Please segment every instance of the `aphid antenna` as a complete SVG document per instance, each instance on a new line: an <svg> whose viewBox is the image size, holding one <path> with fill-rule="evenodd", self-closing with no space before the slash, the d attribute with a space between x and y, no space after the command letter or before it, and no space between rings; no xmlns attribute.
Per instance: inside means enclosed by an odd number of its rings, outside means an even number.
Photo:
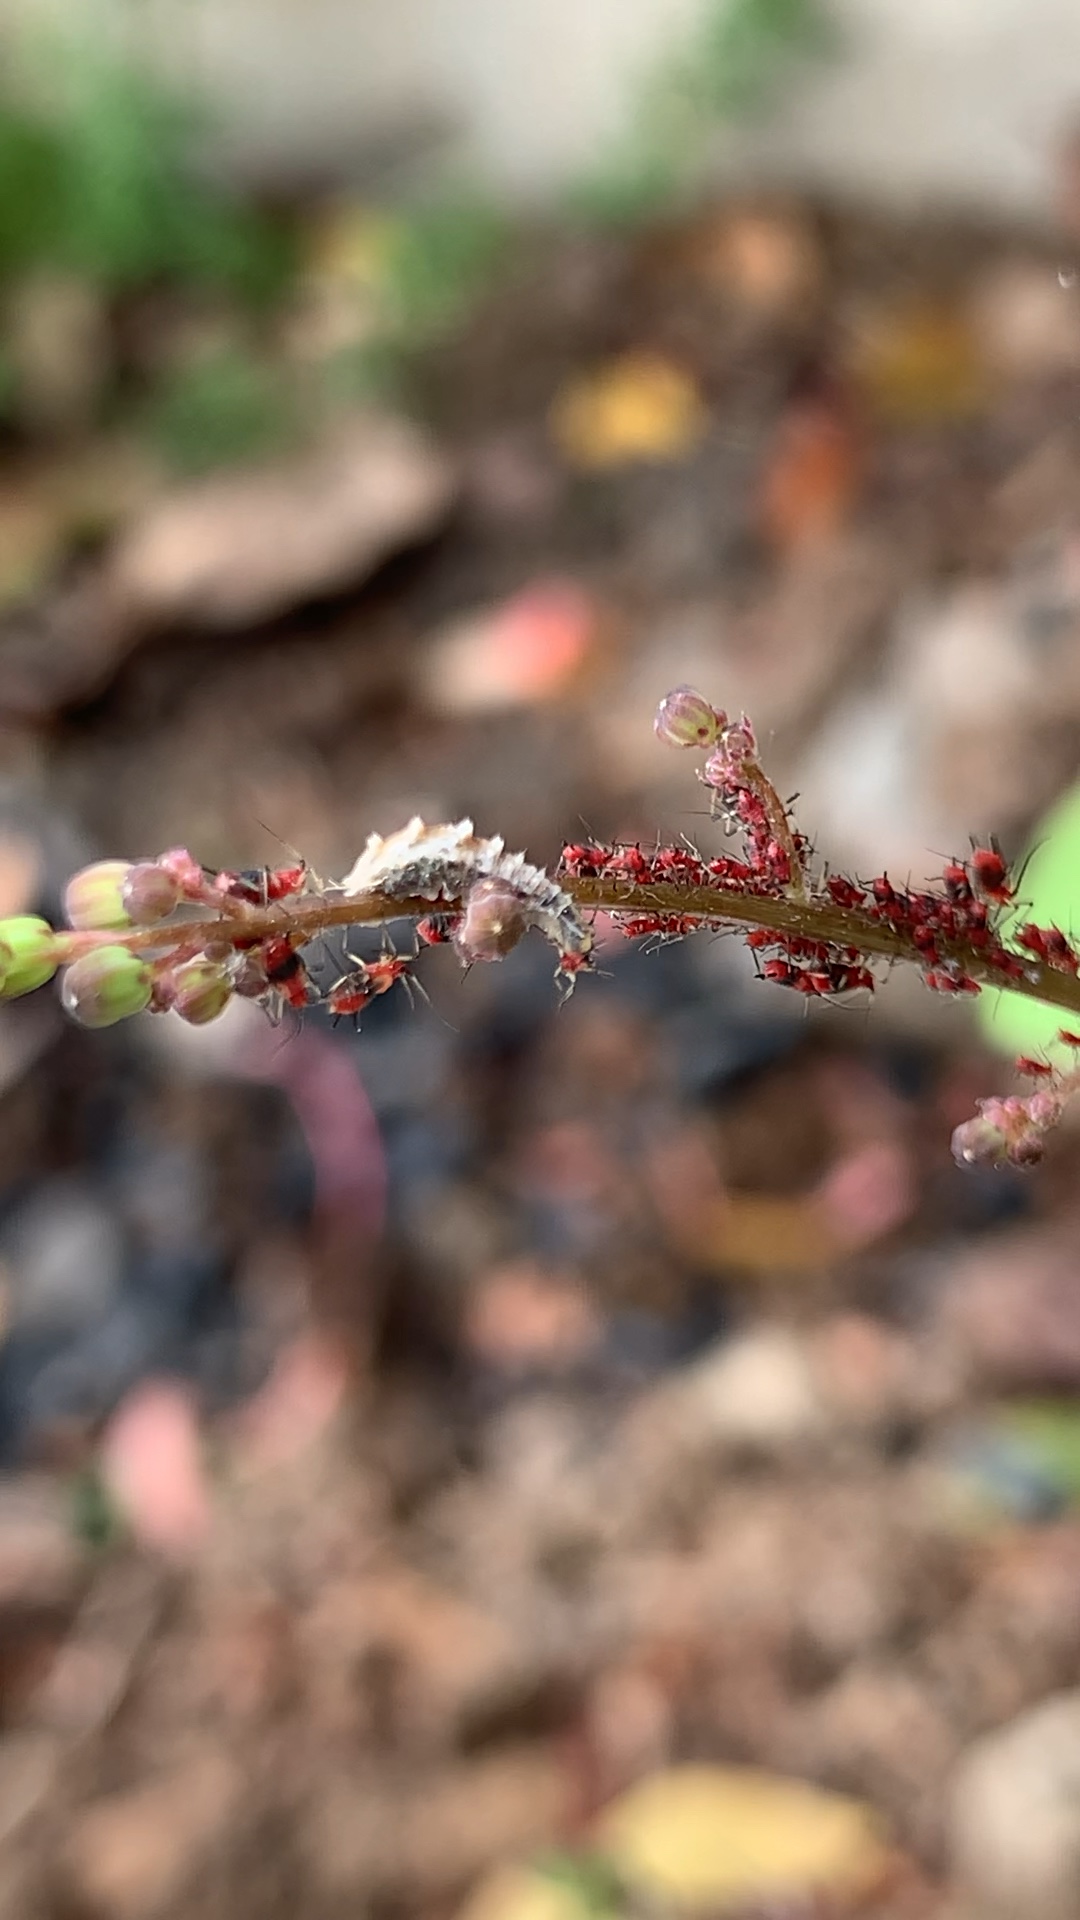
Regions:
<svg viewBox="0 0 1080 1920"><path fill-rule="evenodd" d="M1036 854L1047 842L1041 841L1030 848L1026 853L1017 872L1013 890L1014 894L1014 905L1020 905L1016 900L1016 891L1022 884L1030 865ZM1032 902L1026 900L1023 904L1023 911L1031 911Z"/></svg>
<svg viewBox="0 0 1080 1920"><path fill-rule="evenodd" d="M257 824L305 869L306 876L316 891L324 891L332 884L317 875L306 858L295 846L288 842L275 830L257 816L253 816Z"/></svg>

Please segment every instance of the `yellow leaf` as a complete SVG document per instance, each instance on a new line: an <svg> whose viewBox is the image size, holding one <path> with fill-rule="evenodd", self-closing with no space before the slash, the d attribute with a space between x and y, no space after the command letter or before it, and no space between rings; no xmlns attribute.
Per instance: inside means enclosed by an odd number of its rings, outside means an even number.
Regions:
<svg viewBox="0 0 1080 1920"><path fill-rule="evenodd" d="M893 1861L873 1812L863 1804L796 1781L749 1768L687 1764L650 1777L633 1787L603 1814L595 1838L614 1869L642 1901L720 1912L758 1898L825 1894L858 1899L883 1880Z"/></svg>
<svg viewBox="0 0 1080 1920"><path fill-rule="evenodd" d="M553 434L569 464L584 469L601 469L638 461L673 461L696 446L707 426L707 412L695 383L689 374L658 354L643 351L628 354L565 386L552 404L551 423Z"/></svg>

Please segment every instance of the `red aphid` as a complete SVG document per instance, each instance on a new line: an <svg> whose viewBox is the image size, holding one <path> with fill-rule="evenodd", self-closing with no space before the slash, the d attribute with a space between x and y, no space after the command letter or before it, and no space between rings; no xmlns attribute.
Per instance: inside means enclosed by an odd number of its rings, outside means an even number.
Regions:
<svg viewBox="0 0 1080 1920"><path fill-rule="evenodd" d="M620 876L624 876L636 882L641 882L651 877L651 870L649 862L639 846L635 844L616 849L605 861L606 872Z"/></svg>
<svg viewBox="0 0 1080 1920"><path fill-rule="evenodd" d="M851 881L840 875L829 875L826 880L826 887L834 903L841 908L851 910L862 904L865 898L864 890Z"/></svg>
<svg viewBox="0 0 1080 1920"><path fill-rule="evenodd" d="M365 963L361 970L366 976L366 981L372 996L379 996L389 991L397 981L408 973L409 961L399 955L387 954L377 960Z"/></svg>
<svg viewBox="0 0 1080 1920"><path fill-rule="evenodd" d="M753 929L745 935L746 945L752 950L760 950L773 945L781 944L783 936L769 929Z"/></svg>
<svg viewBox="0 0 1080 1920"><path fill-rule="evenodd" d="M787 850L774 840L769 840L764 851L764 857L773 877L782 884L789 884L791 877L791 860Z"/></svg>
<svg viewBox="0 0 1080 1920"><path fill-rule="evenodd" d="M691 919L683 916L655 912L624 919L619 922L621 930L627 938L637 938L652 935L660 935L666 938L682 938L694 930L695 922Z"/></svg>
<svg viewBox="0 0 1080 1920"><path fill-rule="evenodd" d="M371 989L362 975L367 970L360 970L356 973L346 975L329 990L326 997L326 1008L335 1019L342 1017L356 1017L370 1001L372 997Z"/></svg>
<svg viewBox="0 0 1080 1920"><path fill-rule="evenodd" d="M263 968L268 982L293 1008L300 1009L307 1005L309 984L306 967L287 936L275 936L265 942L260 950Z"/></svg>
<svg viewBox="0 0 1080 1920"><path fill-rule="evenodd" d="M1078 969L1078 957L1065 935L1057 927L1041 928L1034 923L1026 923L1015 935L1017 944L1044 963L1055 969L1075 974Z"/></svg>
<svg viewBox="0 0 1080 1920"><path fill-rule="evenodd" d="M777 984L790 987L797 987L803 978L801 970L788 961L777 957L768 959L762 965L762 977Z"/></svg>
<svg viewBox="0 0 1080 1920"><path fill-rule="evenodd" d="M876 988L876 980L870 969L862 965L834 965L830 970L833 985L832 990L837 994L862 990L873 992Z"/></svg>
<svg viewBox="0 0 1080 1920"><path fill-rule="evenodd" d="M975 848L971 858L971 867L975 884L983 895L996 902L1007 903L1012 897L1012 891L1008 884L1008 867L1002 855L994 848Z"/></svg>
<svg viewBox="0 0 1080 1920"><path fill-rule="evenodd" d="M1015 1062L1016 1071L1020 1074L1029 1077L1043 1079L1051 1077L1054 1071L1053 1067L1048 1063L1036 1060L1026 1056L1019 1056Z"/></svg>
<svg viewBox="0 0 1080 1920"><path fill-rule="evenodd" d="M1072 1048L1080 1048L1080 1035L1070 1030L1062 1028L1058 1032L1057 1038L1062 1044Z"/></svg>
<svg viewBox="0 0 1080 1920"><path fill-rule="evenodd" d="M267 869L265 873L265 893L268 902L280 900L302 891L309 870L306 862L300 861L293 865L274 869Z"/></svg>
<svg viewBox="0 0 1080 1920"><path fill-rule="evenodd" d="M943 876L946 892L952 901L963 904L972 900L972 890L967 867L959 862L950 862L945 866Z"/></svg>
<svg viewBox="0 0 1080 1920"><path fill-rule="evenodd" d="M801 972L797 985L805 994L823 997L831 995L835 990L831 971L816 968Z"/></svg>
<svg viewBox="0 0 1080 1920"><path fill-rule="evenodd" d="M1015 935L1017 944L1043 962L1048 962L1049 958L1047 943L1048 933L1033 923L1026 923Z"/></svg>
<svg viewBox="0 0 1080 1920"><path fill-rule="evenodd" d="M954 974L941 970L930 970L924 974L925 984L933 990L944 993L977 995L981 990L978 982L959 972Z"/></svg>
<svg viewBox="0 0 1080 1920"><path fill-rule="evenodd" d="M583 878L595 878L608 856L608 850L602 847L584 843L570 843L563 846L560 864L566 873Z"/></svg>
<svg viewBox="0 0 1080 1920"><path fill-rule="evenodd" d="M432 946L449 943L452 939L457 922L456 917L433 915L426 915L416 923L415 930L418 939L424 946Z"/></svg>
<svg viewBox="0 0 1080 1920"><path fill-rule="evenodd" d="M691 884L700 884L704 878L704 869L700 860L687 850L673 846L659 848L652 862L653 875L667 879L683 880Z"/></svg>
<svg viewBox="0 0 1080 1920"><path fill-rule="evenodd" d="M572 979L580 972L591 970L592 962L589 954L580 952L567 952L560 953L557 972Z"/></svg>

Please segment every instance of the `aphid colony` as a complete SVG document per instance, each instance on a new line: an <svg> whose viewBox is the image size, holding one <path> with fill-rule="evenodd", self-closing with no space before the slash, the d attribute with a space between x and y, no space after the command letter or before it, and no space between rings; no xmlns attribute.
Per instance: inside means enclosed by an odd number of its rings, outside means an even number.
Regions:
<svg viewBox="0 0 1080 1920"><path fill-rule="evenodd" d="M949 995L976 995L981 988L960 957L968 950L1004 981L1023 979L1028 970L1024 955L1008 950L999 936L998 922L1015 901L1006 863L996 848L975 848L969 860L947 863L940 888L920 890L898 885L883 874L863 884L840 874L826 874L819 890L810 896L855 917L850 941L841 943L754 927L743 935L763 978L812 998L829 998L861 990L873 991L877 983L865 951L857 942L858 920L891 931L920 965L928 988ZM783 891L774 859L775 843L765 840L750 861L723 856L707 860L689 846L661 846L648 853L638 844L606 846L595 842L570 843L562 851L561 872L587 880L623 879L635 893L652 885L773 896ZM689 911L644 911L637 905L632 911L611 913L614 924L629 938L654 937L658 942L681 938L703 925L736 930L719 913L707 918ZM1047 966L1076 974L1080 957L1058 928L1040 929L1029 922L1015 936L1018 946ZM811 851L802 836L793 837L803 860Z"/></svg>

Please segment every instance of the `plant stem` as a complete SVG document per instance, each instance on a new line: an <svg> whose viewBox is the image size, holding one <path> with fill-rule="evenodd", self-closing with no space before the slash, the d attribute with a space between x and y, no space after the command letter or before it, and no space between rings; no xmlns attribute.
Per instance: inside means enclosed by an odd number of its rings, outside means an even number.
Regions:
<svg viewBox="0 0 1080 1920"><path fill-rule="evenodd" d="M796 899L679 884L561 876L561 885L580 908L596 912L672 914L712 927L757 926L834 945L855 947L862 954L920 965L920 958L904 935L857 909L847 910L819 898ZM162 954L179 947L198 949L216 943L251 943L273 936L288 936L301 945L331 930L454 911L461 905L456 899L402 899L376 893L348 898L333 892L293 896L265 907L226 908L217 914L124 933L84 931L65 933L66 959L99 946L121 944L133 951ZM941 957L956 961L964 974L987 986L1001 988L1056 1007L1080 1021L1080 979L1022 954L1024 976L1005 979L980 950L959 941L941 944Z"/></svg>

